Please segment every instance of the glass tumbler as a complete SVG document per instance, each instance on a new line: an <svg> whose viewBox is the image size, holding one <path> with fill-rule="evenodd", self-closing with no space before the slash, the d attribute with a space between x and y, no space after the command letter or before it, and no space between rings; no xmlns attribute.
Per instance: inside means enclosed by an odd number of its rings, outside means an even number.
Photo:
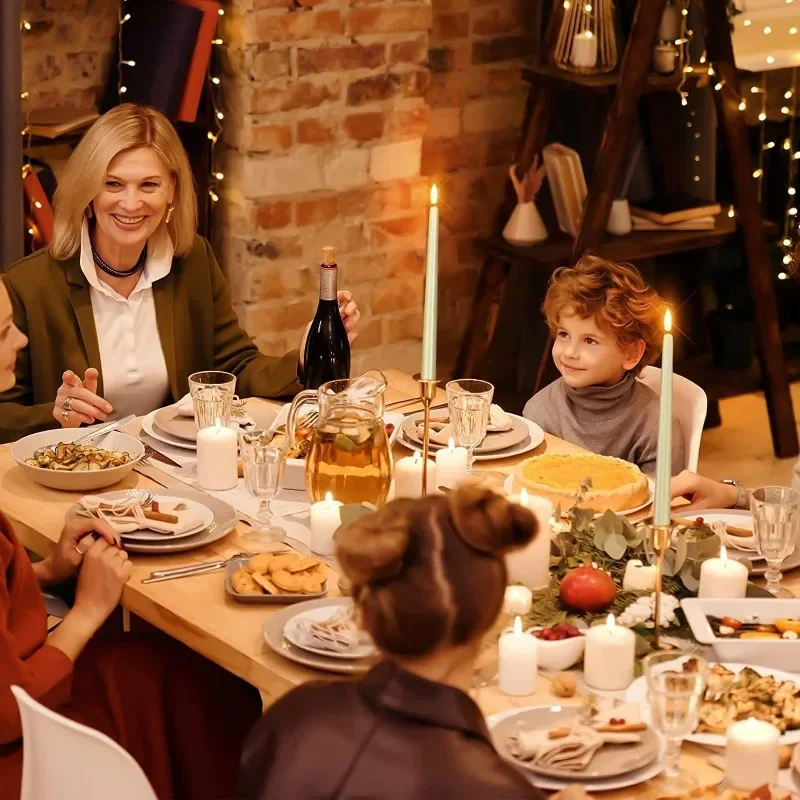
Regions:
<svg viewBox="0 0 800 800"><path fill-rule="evenodd" d="M790 591L780 586L782 578L781 565L785 558L793 552L796 545L800 515L800 492L786 487L770 486L754 490L751 494L751 509L757 550L767 561L766 588L774 597L794 597Z"/></svg>
<svg viewBox="0 0 800 800"><path fill-rule="evenodd" d="M485 438L490 416L490 410L495 386L485 381L476 379L458 379L448 382L446 386L450 424L452 428L455 444L467 449L468 465L468 472L473 473L474 450Z"/></svg>
<svg viewBox="0 0 800 800"><path fill-rule="evenodd" d="M197 430L219 424L225 428L230 420L236 384L236 376L227 372L217 371L203 371L194 373L188 377L190 394L193 402Z"/></svg>

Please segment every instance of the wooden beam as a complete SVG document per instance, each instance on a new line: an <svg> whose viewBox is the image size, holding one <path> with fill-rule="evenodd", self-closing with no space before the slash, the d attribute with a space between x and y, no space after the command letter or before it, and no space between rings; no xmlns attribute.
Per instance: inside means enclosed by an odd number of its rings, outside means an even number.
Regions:
<svg viewBox="0 0 800 800"><path fill-rule="evenodd" d="M734 58L729 24L723 0L705 0L704 7L707 58L714 66L723 85L722 90L713 92L720 129L727 143L736 209L746 261L748 280L755 316L761 367L775 454L781 459L798 455L798 439L789 385L788 373L779 329L775 294L763 232L760 205L753 173L753 159L749 148L744 115L738 108L741 96Z"/></svg>
<svg viewBox="0 0 800 800"><path fill-rule="evenodd" d="M622 169L629 155L630 134L639 111L639 102L650 66L659 24L667 0L640 0L637 4L633 22L619 72L619 82L608 113L601 145L596 158L580 228L573 252L573 259L577 260L586 250L596 247L603 238Z"/></svg>
<svg viewBox="0 0 800 800"><path fill-rule="evenodd" d="M21 66L21 38L20 34L21 8L20 0L1 0L0 5L0 88L0 173L0 269L4 269L24 255L24 227L23 198L21 178L22 157Z"/></svg>

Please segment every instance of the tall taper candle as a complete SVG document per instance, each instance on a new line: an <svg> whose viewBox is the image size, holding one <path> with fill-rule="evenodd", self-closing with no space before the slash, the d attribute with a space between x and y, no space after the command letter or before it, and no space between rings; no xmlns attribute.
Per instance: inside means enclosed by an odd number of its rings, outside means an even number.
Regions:
<svg viewBox="0 0 800 800"><path fill-rule="evenodd" d="M671 492L672 438L673 423L672 414L673 386L673 336L671 332L672 322L671 312L667 309L664 321L665 334L663 339L661 369L660 403L655 490L654 519L653 524L657 526L669 526L671 519Z"/></svg>
<svg viewBox="0 0 800 800"><path fill-rule="evenodd" d="M438 301L438 249L439 227L438 190L435 184L431 188L430 198L431 204L429 212L429 217L424 307L421 374L421 380L436 380Z"/></svg>

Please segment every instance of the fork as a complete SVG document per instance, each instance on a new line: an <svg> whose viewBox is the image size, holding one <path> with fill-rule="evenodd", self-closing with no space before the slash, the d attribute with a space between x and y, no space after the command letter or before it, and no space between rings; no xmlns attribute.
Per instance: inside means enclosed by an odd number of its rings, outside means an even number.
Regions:
<svg viewBox="0 0 800 800"><path fill-rule="evenodd" d="M316 409L306 416L302 418L301 423L303 424L299 427L310 428L316 427L319 420L319 413Z"/></svg>

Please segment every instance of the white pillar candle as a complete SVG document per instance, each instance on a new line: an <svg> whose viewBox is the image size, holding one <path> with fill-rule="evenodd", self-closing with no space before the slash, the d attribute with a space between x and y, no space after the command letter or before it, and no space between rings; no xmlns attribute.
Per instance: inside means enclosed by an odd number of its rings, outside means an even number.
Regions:
<svg viewBox="0 0 800 800"><path fill-rule="evenodd" d="M585 634L584 679L590 687L600 690L610 691L626 689L633 680L635 655L635 634L623 626L616 625L614 615L609 613L606 624L591 627Z"/></svg>
<svg viewBox="0 0 800 800"><path fill-rule="evenodd" d="M507 554L506 561L509 581L523 584L533 590L546 588L550 581L550 556L552 532L551 521L553 510L552 502L545 498L537 496L529 496L523 487L518 499L519 503L527 507L533 512L538 524L538 532L532 541L523 548Z"/></svg>
<svg viewBox="0 0 800 800"><path fill-rule="evenodd" d="M590 68L596 66L597 56L597 39L591 31L585 31L575 34L572 45L570 60L573 66L581 68Z"/></svg>
<svg viewBox="0 0 800 800"><path fill-rule="evenodd" d="M514 696L521 696L534 694L536 687L537 670L536 637L523 632L521 618L517 616L514 622L513 629L501 635L498 644L499 688L503 694Z"/></svg>
<svg viewBox="0 0 800 800"><path fill-rule="evenodd" d="M334 534L341 524L341 516L340 509L343 503L333 500L331 493L327 492L324 500L311 504L310 515L311 541L310 546L312 551L318 554L329 556L334 554Z"/></svg>
<svg viewBox="0 0 800 800"><path fill-rule="evenodd" d="M632 559L627 562L623 580L623 590L628 591L654 591L656 586L656 565L644 565L642 561L638 559Z"/></svg>
<svg viewBox="0 0 800 800"><path fill-rule="evenodd" d="M779 770L779 746L780 730L767 722L752 718L730 724L726 732L725 777L734 789L743 790L752 790L767 784L773 784L777 782Z"/></svg>
<svg viewBox="0 0 800 800"><path fill-rule="evenodd" d="M528 587L519 585L515 585L506 587L504 599L503 612L509 615L526 615L530 610L532 606L532 592Z"/></svg>
<svg viewBox="0 0 800 800"><path fill-rule="evenodd" d="M204 490L219 491L232 489L237 486L238 478L237 456L238 452L237 435L235 431L219 424L200 429L197 433L197 485Z"/></svg>
<svg viewBox="0 0 800 800"><path fill-rule="evenodd" d="M394 465L394 498L419 498L422 493L422 471L423 464L422 455L419 451L415 451L412 457L408 457L397 460ZM433 461L429 459L427 474L427 486L428 494L434 493L436 487L435 476L435 466Z"/></svg>
<svg viewBox="0 0 800 800"><path fill-rule="evenodd" d="M436 453L435 474L436 487L454 488L464 481L468 474L467 461L467 449L460 447L455 447L451 437L447 448L442 448Z"/></svg>
<svg viewBox="0 0 800 800"><path fill-rule="evenodd" d="M701 568L698 597L735 598L744 598L747 590L748 570L744 564L727 557L726 549L723 545L720 549L720 557L708 559L702 563Z"/></svg>

